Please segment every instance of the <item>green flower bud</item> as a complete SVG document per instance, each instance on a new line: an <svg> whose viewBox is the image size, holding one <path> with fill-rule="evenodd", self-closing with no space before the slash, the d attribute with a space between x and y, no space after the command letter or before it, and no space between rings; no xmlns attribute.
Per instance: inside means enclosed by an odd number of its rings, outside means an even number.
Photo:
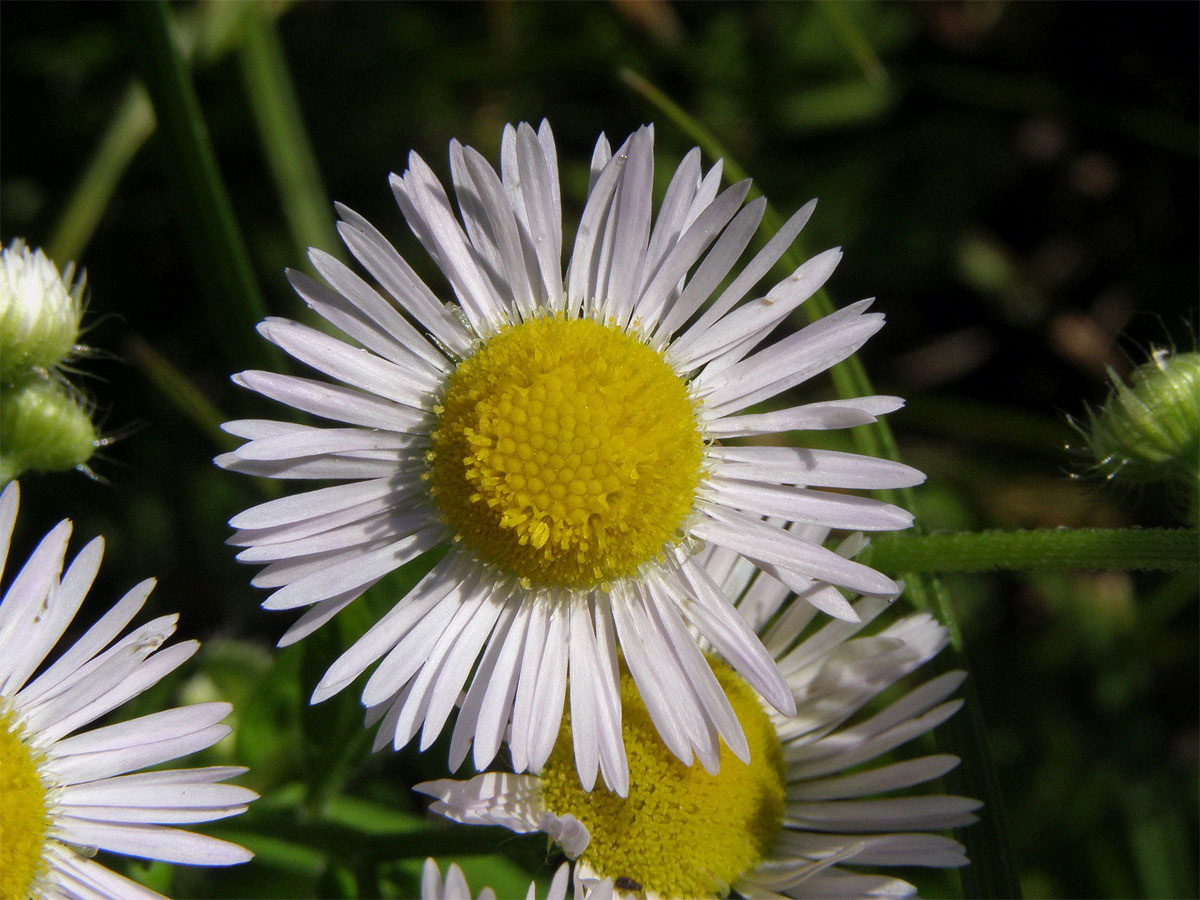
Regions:
<svg viewBox="0 0 1200 900"><path fill-rule="evenodd" d="M1154 350L1150 361L1137 368L1126 385L1109 369L1115 387L1099 411L1089 411L1088 448L1098 468L1110 479L1118 478L1141 483L1181 479L1195 488L1200 481L1200 352L1172 353L1165 350Z"/></svg>
<svg viewBox="0 0 1200 900"><path fill-rule="evenodd" d="M79 337L85 279L82 275L71 284L75 266L69 264L61 275L55 265L40 249L32 250L17 238L10 246L0 251L0 381L9 381L34 368L50 370L64 362L71 353Z"/></svg>
<svg viewBox="0 0 1200 900"><path fill-rule="evenodd" d="M98 444L90 413L79 394L65 382L34 372L16 382L2 384L0 391L0 485L28 471L59 471L83 467Z"/></svg>

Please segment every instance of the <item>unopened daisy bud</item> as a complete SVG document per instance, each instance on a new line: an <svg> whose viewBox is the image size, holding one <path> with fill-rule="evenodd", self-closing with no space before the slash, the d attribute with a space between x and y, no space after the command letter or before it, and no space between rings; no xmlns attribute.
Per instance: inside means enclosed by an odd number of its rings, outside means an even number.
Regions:
<svg viewBox="0 0 1200 900"><path fill-rule="evenodd" d="M1166 481L1180 479L1195 487L1200 479L1200 352L1174 353L1162 349L1153 351L1151 360L1136 369L1126 385L1110 370L1114 384L1113 390L1099 411L1089 413L1088 448L1098 467L1109 479L1118 477L1134 482Z"/></svg>
<svg viewBox="0 0 1200 900"><path fill-rule="evenodd" d="M39 249L32 250L19 238L0 251L0 380L8 381L33 368L51 369L62 363L71 353L79 337L85 279L82 275L72 283L74 265L68 265L61 275L53 262Z"/></svg>
<svg viewBox="0 0 1200 900"><path fill-rule="evenodd" d="M6 483L26 471L62 471L82 466L91 456L98 442L89 411L75 391L58 380L35 374L26 377L15 383L4 385L0 402L0 484Z"/></svg>

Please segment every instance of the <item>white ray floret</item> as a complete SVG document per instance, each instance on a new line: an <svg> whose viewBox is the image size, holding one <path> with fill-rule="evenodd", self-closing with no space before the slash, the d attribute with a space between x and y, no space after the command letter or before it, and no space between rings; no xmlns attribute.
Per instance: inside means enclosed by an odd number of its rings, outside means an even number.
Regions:
<svg viewBox="0 0 1200 900"><path fill-rule="evenodd" d="M46 535L8 586L0 606L0 747L5 778L0 796L5 848L0 895L45 898L148 898L160 895L108 869L92 858L97 850L176 863L223 866L247 861L253 854L232 843L175 827L239 815L257 795L245 787L223 783L247 770L233 766L139 771L207 748L229 734L229 703L212 702L165 710L120 723L83 730L99 718L150 687L193 655L199 645L195 640L164 646L175 630L177 615L163 616L119 637L146 601L154 580L139 583L52 663L30 680L70 625L97 574L104 548L101 537L89 542L63 570L72 523L63 521ZM14 481L0 495L0 576L5 568L19 500L19 488Z"/></svg>
<svg viewBox="0 0 1200 900"><path fill-rule="evenodd" d="M408 225L449 284L444 303L372 224L342 205L339 233L374 285L320 249L310 259L326 285L292 271L288 279L309 306L348 337L343 341L282 318L262 322L260 333L321 377L243 371L238 384L330 423L328 428L251 419L225 425L247 443L216 460L227 469L260 476L345 482L262 504L231 519L240 560L265 566L252 582L273 591L264 607L307 610L279 642L300 641L387 574L438 547L449 551L364 637L335 661L312 695L315 703L345 688L378 661L363 694L370 722L381 722L378 745L433 742L457 705L450 764L488 765L507 734L518 769L546 762L567 700L578 720L594 723L576 750L581 781L624 791L628 773L620 736L617 659L623 654L663 736L680 759L716 766L720 738L737 752L746 747L738 723L687 631L694 628L779 711L791 714L795 700L771 657L694 558L702 545L725 548L798 590L817 582L879 597L896 593L893 580L784 527L788 522L855 530L891 530L911 525L910 513L877 500L831 492L912 486L924 477L911 467L858 455L775 446L787 431L861 426L903 404L883 396L796 404L787 392L856 352L884 322L863 300L773 343L770 337L829 278L842 253L826 250L761 294L756 289L814 212L808 203L745 265L737 266L762 217L764 201L745 203L748 181L721 190L721 163L704 173L696 150L677 167L656 215L652 205L653 129L641 128L613 152L603 136L596 144L587 199L571 246L564 241L556 146L546 123L504 128L499 174L474 149L451 143L450 170L455 204L429 166L416 154L390 184ZM681 414L694 459L646 434ZM540 389L561 375L580 393L549 401L556 424L542 426ZM813 601L830 614L855 620L854 607L814 590ZM460 420L464 385L489 385L472 411L480 419ZM573 370L593 340L610 342L593 368ZM724 446L726 438L766 435L771 446ZM656 478L678 510L657 512ZM488 368L507 351L516 362L511 371ZM506 444L507 428L535 422ZM446 488L452 465L467 474ZM666 529L647 537L643 522ZM662 400L674 384L678 401Z"/></svg>

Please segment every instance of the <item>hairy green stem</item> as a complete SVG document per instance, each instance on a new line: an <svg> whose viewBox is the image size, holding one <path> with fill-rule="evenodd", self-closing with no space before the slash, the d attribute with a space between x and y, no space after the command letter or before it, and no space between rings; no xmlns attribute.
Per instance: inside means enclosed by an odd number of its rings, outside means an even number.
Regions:
<svg viewBox="0 0 1200 900"><path fill-rule="evenodd" d="M1197 572L1200 547L1200 530L1152 528L1148 529L1044 529L1024 531L995 531L949 534L890 534L875 538L858 559L873 567L892 573L974 572L992 570L1059 569L1090 570L1148 570L1178 572Z"/></svg>

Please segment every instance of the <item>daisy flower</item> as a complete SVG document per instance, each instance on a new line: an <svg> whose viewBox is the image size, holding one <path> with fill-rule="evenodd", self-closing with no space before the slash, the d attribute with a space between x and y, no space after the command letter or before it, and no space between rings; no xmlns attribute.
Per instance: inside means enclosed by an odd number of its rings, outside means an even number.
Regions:
<svg viewBox="0 0 1200 900"><path fill-rule="evenodd" d="M916 894L911 883L869 870L885 866L962 866L968 862L960 843L931 832L970 824L978 801L949 795L881 796L938 778L960 762L955 756L937 755L902 761L880 760L889 751L931 730L957 710L962 701L947 699L962 681L963 672L950 672L897 694L882 708L873 700L935 655L946 643L946 631L927 614L909 615L870 637L854 635L888 605L883 598L861 598L854 606L861 622L834 621L809 629L815 608L798 601L779 609L788 588L764 572L748 572L744 562L719 551L710 555L710 573L730 590L742 589L741 606L763 630L763 641L776 657L796 702L796 715L787 718L768 706L733 669L714 659L712 668L738 715L752 749L748 766L723 747L720 771L713 776L698 765L687 766L664 750L630 676L622 672L623 734L631 768L629 794L623 797L602 787L582 791L570 760L574 715L564 721L556 748L538 774L485 773L467 781L438 780L414 788L435 798L432 810L460 823L499 825L520 833L540 831L554 838L584 878L612 878L617 895L644 897L723 897L731 890L744 897L896 897Z"/></svg>
<svg viewBox="0 0 1200 900"><path fill-rule="evenodd" d="M247 770L237 767L137 771L207 748L231 732L221 721L232 711L228 703L213 702L176 708L81 732L82 728L158 682L197 651L198 642L188 641L161 649L175 629L176 615L160 617L116 639L144 603L154 584L152 579L137 585L62 655L30 681L72 621L97 572L103 552L103 539L95 538L62 570L72 523L63 521L46 535L8 587L0 607L0 896L7 898L149 898L161 896L94 861L97 850L177 863L227 865L246 861L253 855L238 845L170 826L215 820L240 813L257 795L246 788L220 783ZM18 506L18 487L14 481L0 496L0 572L2 576Z"/></svg>
<svg viewBox="0 0 1200 900"><path fill-rule="evenodd" d="M859 530L905 529L912 516L883 502L821 488L891 489L924 479L910 467L856 455L775 445L780 433L863 425L902 401L878 396L751 411L854 353L884 322L863 300L762 348L758 346L829 277L841 252L820 253L761 296L745 299L796 237L815 205L806 205L737 273L734 268L758 226L766 201L746 203L748 181L719 192L721 163L704 173L694 149L674 172L656 216L652 216L653 131L644 126L613 152L603 136L592 154L591 184L564 275L561 259L564 240L555 144L546 123L505 128L498 175L476 150L451 142L450 167L459 213L430 168L416 153L390 185L409 226L444 275L456 300L444 304L373 225L343 206L340 236L383 293L324 251L309 254L327 285L290 271L291 284L312 309L347 335L348 342L286 319L268 319L259 328L266 338L331 381L252 370L234 377L242 386L334 424L331 428L254 419L224 426L248 442L216 462L249 475L346 482L262 504L231 519L240 561L267 564L252 583L274 591L262 605L270 610L310 607L279 641L286 645L311 633L382 577L436 547L449 549L426 576L331 667L314 691L314 703L343 689L379 660L361 695L371 723L382 720L377 745L431 744L459 704L450 753L455 769L469 752L480 771L493 759L511 722L510 749L518 771L544 764L555 744L566 696L577 724L576 759L581 782L625 792L629 771L621 743L618 654L622 655L663 740L678 758L717 771L720 738L744 761L750 749L719 683L687 631L689 624L780 712L793 712L792 693L762 645L694 557L705 544L727 548L800 591L824 582L879 596L895 593L894 581L780 526L788 521ZM766 436L771 445L725 446L726 439ZM823 608L847 619L856 615L844 601Z"/></svg>
<svg viewBox="0 0 1200 900"><path fill-rule="evenodd" d="M428 858L423 865L421 885L421 900L496 900L496 895L490 887L484 888L476 897L472 896L469 885L461 869L454 863L448 867L444 881L435 859ZM585 881L576 873L572 896L578 900L610 900L613 895L611 879L596 882L592 880ZM553 876L545 900L566 900L567 883L571 878L571 866L564 862ZM535 900L536 883L531 882L525 896L526 900Z"/></svg>

